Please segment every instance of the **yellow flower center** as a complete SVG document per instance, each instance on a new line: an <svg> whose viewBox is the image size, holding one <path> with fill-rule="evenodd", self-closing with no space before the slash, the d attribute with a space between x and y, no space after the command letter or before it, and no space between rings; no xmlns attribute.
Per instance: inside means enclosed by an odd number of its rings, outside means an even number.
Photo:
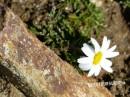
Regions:
<svg viewBox="0 0 130 97"><path fill-rule="evenodd" d="M94 55L93 64L95 65L99 64L101 60L103 55L102 52L98 51L100 52L98 52Z"/></svg>

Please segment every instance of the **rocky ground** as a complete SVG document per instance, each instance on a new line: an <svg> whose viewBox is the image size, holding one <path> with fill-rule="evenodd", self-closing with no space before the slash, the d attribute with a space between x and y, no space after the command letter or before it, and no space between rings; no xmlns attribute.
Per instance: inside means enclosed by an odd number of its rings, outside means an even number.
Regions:
<svg viewBox="0 0 130 97"><path fill-rule="evenodd" d="M124 11L124 9L121 9L121 8L118 3L114 2L105 2L103 6L101 7L103 11L105 14L105 29L100 34L98 38L99 41L102 41L102 37L105 35L106 35L112 40L113 44L117 44L117 49L120 53L120 56L114 59L113 60L113 65L114 73L112 74L107 74L103 71L101 75L98 77L95 78L100 82L101 81L124 81L125 83L125 85L121 85L113 86L115 85L110 86L106 86L111 92L111 93L117 97L130 97L130 69L129 71L130 65L130 38L129 23L127 13L129 11ZM28 25L30 22L31 20L36 27L40 29L44 23L43 20L47 18L46 15L46 11L47 13L52 6L54 2L55 4L60 2L60 0L0 0L1 3L3 3L10 8L18 15L19 15L24 22ZM0 88L0 92L5 89L6 86L7 88L5 91L7 92L5 93L10 93L10 91L7 91L8 90L8 87L13 87L8 83L4 83L5 86ZM0 83L3 83L3 80L0 80ZM92 36L95 37L94 33Z"/></svg>

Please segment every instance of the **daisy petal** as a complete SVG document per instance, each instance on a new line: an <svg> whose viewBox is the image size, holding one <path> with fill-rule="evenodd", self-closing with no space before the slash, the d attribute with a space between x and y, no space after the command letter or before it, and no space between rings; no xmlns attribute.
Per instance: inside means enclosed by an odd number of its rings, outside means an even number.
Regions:
<svg viewBox="0 0 130 97"><path fill-rule="evenodd" d="M95 72L95 76L98 76L101 70L101 67L99 66L97 66Z"/></svg>
<svg viewBox="0 0 130 97"><path fill-rule="evenodd" d="M95 72L95 68L91 68L91 69L88 74L88 77L92 76Z"/></svg>
<svg viewBox="0 0 130 97"><path fill-rule="evenodd" d="M104 36L102 44L102 48L104 48L107 42L107 38L108 37Z"/></svg>
<svg viewBox="0 0 130 97"><path fill-rule="evenodd" d="M93 38L91 38L91 41L94 46L96 52L100 50L100 46L97 41Z"/></svg>
<svg viewBox="0 0 130 97"><path fill-rule="evenodd" d="M116 48L118 46L115 45L109 49L108 48L108 52L113 52Z"/></svg>
<svg viewBox="0 0 130 97"><path fill-rule="evenodd" d="M108 72L112 73L113 71L111 67L108 67L107 70Z"/></svg>
<svg viewBox="0 0 130 97"><path fill-rule="evenodd" d="M77 62L82 64L86 64L90 63L90 59L87 57L81 57L83 58L79 58L77 61Z"/></svg>
<svg viewBox="0 0 130 97"><path fill-rule="evenodd" d="M111 67L112 66L112 62L110 60L106 59L104 59L101 64L102 67L102 64L106 65L107 67Z"/></svg>
<svg viewBox="0 0 130 97"><path fill-rule="evenodd" d="M119 52L106 52L108 53L104 54L105 58L111 58L115 57L119 55Z"/></svg>
<svg viewBox="0 0 130 97"><path fill-rule="evenodd" d="M86 56L92 56L94 53L94 51L88 44L84 43L82 48L81 49Z"/></svg>
<svg viewBox="0 0 130 97"><path fill-rule="evenodd" d="M85 71L89 70L91 67L91 65L89 64L79 64L79 68Z"/></svg>
<svg viewBox="0 0 130 97"><path fill-rule="evenodd" d="M109 48L110 44L110 40L109 39L108 41L106 36L104 36L102 46L102 50L107 50Z"/></svg>
<svg viewBox="0 0 130 97"><path fill-rule="evenodd" d="M111 67L104 64L102 64L102 68L107 71L111 73L113 72L112 68Z"/></svg>

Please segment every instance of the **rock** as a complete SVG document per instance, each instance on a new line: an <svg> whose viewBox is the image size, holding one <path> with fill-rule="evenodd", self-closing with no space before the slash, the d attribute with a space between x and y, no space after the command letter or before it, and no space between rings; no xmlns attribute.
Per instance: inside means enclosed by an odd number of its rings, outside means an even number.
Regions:
<svg viewBox="0 0 130 97"><path fill-rule="evenodd" d="M0 97L25 97L19 90L6 80L5 80L1 78L0 79Z"/></svg>
<svg viewBox="0 0 130 97"><path fill-rule="evenodd" d="M71 65L64 61L60 58L52 51L39 41L32 33L28 31L25 25L18 16L13 13L10 9L6 8L5 9L5 17L4 26L0 33L0 73L2 76L6 76L9 82L10 82L27 97L113 97L111 93L105 88L102 86L94 87L96 86L90 87L89 86L89 85L94 83L98 84L91 78L87 78L85 75L84 77L79 74Z"/></svg>

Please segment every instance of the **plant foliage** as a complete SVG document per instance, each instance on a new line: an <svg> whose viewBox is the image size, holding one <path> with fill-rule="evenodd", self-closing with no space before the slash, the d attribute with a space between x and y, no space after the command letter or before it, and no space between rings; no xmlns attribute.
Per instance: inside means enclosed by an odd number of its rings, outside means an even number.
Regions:
<svg viewBox="0 0 130 97"><path fill-rule="evenodd" d="M29 27L33 33L35 33L39 39L56 52L62 59L66 60L71 63L76 64L77 59L81 54L81 47L84 42L88 42L89 39L92 34L94 34L98 35L102 28L103 28L104 18L103 14L100 9L95 7L95 5L91 4L89 1L85 0L63 0L56 3L53 2L52 6L46 14L44 20L43 18L43 23L41 28L36 27L32 22Z"/></svg>

